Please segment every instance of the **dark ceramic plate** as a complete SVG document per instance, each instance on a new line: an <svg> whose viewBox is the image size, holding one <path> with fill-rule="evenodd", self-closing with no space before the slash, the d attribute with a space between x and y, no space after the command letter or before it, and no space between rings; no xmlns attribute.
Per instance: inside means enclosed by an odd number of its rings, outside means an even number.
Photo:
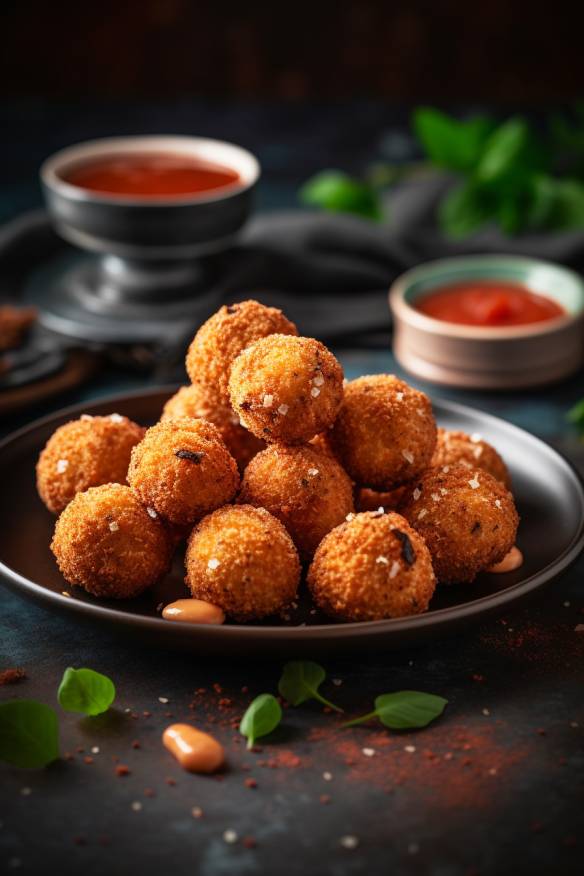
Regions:
<svg viewBox="0 0 584 876"><path fill-rule="evenodd" d="M517 543L526 557L521 569L504 575L481 575L473 584L444 587L438 591L427 614L394 620L346 624L334 623L315 613L307 598L289 620L253 625L196 626L162 620L156 606L185 594L181 556L177 556L173 572L151 592L136 600L121 602L98 602L79 589L68 586L58 571L49 549L54 519L39 501L35 486L35 463L43 446L56 427L84 412L95 414L120 413L146 425L157 420L163 404L174 389L164 388L136 394L120 396L72 408L39 421L10 436L0 446L0 576L13 591L78 620L92 620L117 629L124 635L137 634L154 644L205 653L252 655L260 653L315 654L329 651L341 654L353 650L398 647L434 638L503 610L560 575L574 561L584 546L584 492L577 474L563 458L540 440L504 421L460 405L439 401L433 404L438 421L444 428L477 432L498 448L510 468L521 522Z"/></svg>

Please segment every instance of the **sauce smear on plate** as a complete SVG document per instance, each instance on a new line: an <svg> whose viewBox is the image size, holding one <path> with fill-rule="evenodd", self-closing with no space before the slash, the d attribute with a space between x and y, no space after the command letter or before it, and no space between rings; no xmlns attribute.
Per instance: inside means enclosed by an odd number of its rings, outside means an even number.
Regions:
<svg viewBox="0 0 584 876"><path fill-rule="evenodd" d="M161 197L194 195L232 185L240 181L239 174L233 169L207 162L192 156L175 153L132 152L106 155L78 163L63 173L63 179L70 184L95 192L136 197Z"/></svg>
<svg viewBox="0 0 584 876"><path fill-rule="evenodd" d="M520 285L506 282L484 281L472 281L446 285L421 297L415 304L416 309L432 318L453 323L484 327L501 327L522 325L535 323L556 318L565 314L564 310L556 301L535 293Z"/></svg>

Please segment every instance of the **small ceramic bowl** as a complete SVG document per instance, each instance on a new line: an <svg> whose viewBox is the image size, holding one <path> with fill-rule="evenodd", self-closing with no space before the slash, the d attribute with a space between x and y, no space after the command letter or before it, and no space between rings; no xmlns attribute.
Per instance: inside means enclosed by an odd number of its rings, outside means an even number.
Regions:
<svg viewBox="0 0 584 876"><path fill-rule="evenodd" d="M187 259L224 249L249 216L252 194L260 175L260 166L252 154L238 146L218 140L184 136L133 136L116 138L106 138L82 143L60 150L45 161L40 172L43 191L49 212L57 231L67 240L84 249L130 259ZM91 191L65 181L67 170L79 163L93 158L132 153L170 153L191 156L232 169L238 173L240 180L235 184L190 196L136 197Z"/></svg>
<svg viewBox="0 0 584 876"><path fill-rule="evenodd" d="M502 389L522 388L554 382L575 372L584 362L584 281L575 273L558 265L530 258L500 255L486 255L444 259L423 264L401 275L390 288L389 301L394 320L394 353L400 364L415 376L439 384L469 388ZM415 308L416 300L433 290L454 283L479 280L513 282L562 304L565 315L539 323L508 327L479 327L452 323L431 318Z"/></svg>

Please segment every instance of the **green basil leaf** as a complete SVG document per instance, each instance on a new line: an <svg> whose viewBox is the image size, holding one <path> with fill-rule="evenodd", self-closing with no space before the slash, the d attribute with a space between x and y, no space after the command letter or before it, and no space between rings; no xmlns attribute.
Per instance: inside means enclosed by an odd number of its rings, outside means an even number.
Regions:
<svg viewBox="0 0 584 876"><path fill-rule="evenodd" d="M276 698L271 694L261 694L253 700L242 717L239 728L239 732L248 739L247 748L252 748L256 740L272 732L280 723L282 716L282 709Z"/></svg>
<svg viewBox="0 0 584 876"><path fill-rule="evenodd" d="M285 664L278 686L279 693L292 705L296 706L308 700L313 699L317 700L336 711L343 712L340 708L324 698L317 690L326 678L326 673L323 667L313 661L291 661Z"/></svg>
<svg viewBox="0 0 584 876"><path fill-rule="evenodd" d="M335 170L325 170L308 180L301 188L299 192L300 200L307 205L319 207L328 211L354 214L377 221L381 220L383 216L380 199L375 189L363 182L352 178L343 172Z"/></svg>
<svg viewBox="0 0 584 876"><path fill-rule="evenodd" d="M470 171L480 159L484 145L493 129L493 122L487 116L476 116L467 121L460 121L432 108L420 107L413 113L413 123L414 129L429 159L436 165L460 172Z"/></svg>
<svg viewBox="0 0 584 876"><path fill-rule="evenodd" d="M425 727L442 713L448 701L439 696L416 691L401 691L396 693L382 694L375 699L375 714L384 725L392 729L407 729Z"/></svg>
<svg viewBox="0 0 584 876"><path fill-rule="evenodd" d="M471 181L452 189L443 200L439 208L439 222L444 233L453 238L461 238L469 235L476 231L493 216L493 210L492 199L475 184Z"/></svg>
<svg viewBox="0 0 584 876"><path fill-rule="evenodd" d="M88 668L76 669L69 667L65 672L58 690L58 701L65 710L92 716L98 715L106 711L114 701L116 692L113 682L106 676Z"/></svg>
<svg viewBox="0 0 584 876"><path fill-rule="evenodd" d="M33 700L14 700L0 704L0 760L21 768L42 768L59 757L57 712L49 706Z"/></svg>

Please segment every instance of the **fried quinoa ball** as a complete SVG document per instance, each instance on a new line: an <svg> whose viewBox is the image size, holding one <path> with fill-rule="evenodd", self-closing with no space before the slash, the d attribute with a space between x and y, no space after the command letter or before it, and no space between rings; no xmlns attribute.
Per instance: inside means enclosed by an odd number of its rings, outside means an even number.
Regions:
<svg viewBox="0 0 584 876"><path fill-rule="evenodd" d="M127 480L142 503L157 512L165 521L178 526L187 526L232 499L239 486L239 476L236 462L227 449L216 426L202 419L182 419L160 422L148 430L142 442L133 449Z"/></svg>
<svg viewBox="0 0 584 876"><path fill-rule="evenodd" d="M508 488L511 489L511 479L507 468L503 460L494 447L482 439L480 435L476 434L469 435L461 431L448 431L439 427L437 438L437 444L429 467L440 467L457 463L461 463L471 469L479 468L486 471Z"/></svg>
<svg viewBox="0 0 584 876"><path fill-rule="evenodd" d="M315 602L329 616L346 621L369 621L408 616L426 611L435 589L436 583L429 552L423 540L398 513L365 512L355 515L326 535L316 552L308 573L307 583Z"/></svg>
<svg viewBox="0 0 584 876"><path fill-rule="evenodd" d="M91 487L109 483L125 484L132 448L142 440L145 429L127 418L118 414L107 416L95 416L83 415L80 419L69 422L58 428L51 437L40 455L36 469L38 492L46 507L54 513L59 514L77 494Z"/></svg>
<svg viewBox="0 0 584 876"><path fill-rule="evenodd" d="M434 451L436 440L436 426L429 398L393 375L382 374L361 377L345 385L343 402L331 434L331 442L333 450L348 473L358 484L382 491L389 491L416 478L428 465Z"/></svg>
<svg viewBox="0 0 584 876"><path fill-rule="evenodd" d="M229 385L232 405L244 426L269 443L302 444L329 428L335 420L343 395L343 369L334 355L316 339L277 334L259 340L243 351L233 364Z"/></svg>
<svg viewBox="0 0 584 876"><path fill-rule="evenodd" d="M222 608L226 615L238 621L259 619L282 611L290 605L296 596L300 574L300 564L296 550L284 526L265 509L244 505L224 507L205 517L194 529L189 540L186 555L186 583L193 597L205 600Z"/></svg>
<svg viewBox="0 0 584 876"><path fill-rule="evenodd" d="M311 558L323 537L345 519L346 515L353 511L353 494L352 483L338 462L330 455L310 445L298 446L270 445L250 462L244 473L238 502L265 508L284 524L302 558Z"/></svg>
<svg viewBox="0 0 584 876"><path fill-rule="evenodd" d="M214 424L218 429L228 449L237 462L241 472L253 456L265 447L265 443L239 424L239 419L230 406L224 406L213 397L208 395L206 391L201 385L194 384L189 386L183 386L168 400L164 406L161 420L188 418L202 418Z"/></svg>
<svg viewBox="0 0 584 876"><path fill-rule="evenodd" d="M57 521L51 547L60 570L67 581L98 597L118 599L135 597L152 585L168 571L172 555L172 544L164 525L141 504L129 487L117 484L107 484L79 493L69 504Z"/></svg>
<svg viewBox="0 0 584 876"><path fill-rule="evenodd" d="M460 464L429 469L410 489L400 511L424 538L432 556L433 568L440 583L471 582L478 573L501 561L514 544L519 520L511 493L493 476L477 467L473 471Z"/></svg>
<svg viewBox="0 0 584 876"><path fill-rule="evenodd" d="M254 300L249 300L239 303L222 307L199 328L189 348L186 359L186 370L191 381L205 387L208 393L216 395L225 406L229 406L228 383L232 364L238 355L252 343L259 339L275 333L287 335L298 335L297 327L277 308L268 307Z"/></svg>

